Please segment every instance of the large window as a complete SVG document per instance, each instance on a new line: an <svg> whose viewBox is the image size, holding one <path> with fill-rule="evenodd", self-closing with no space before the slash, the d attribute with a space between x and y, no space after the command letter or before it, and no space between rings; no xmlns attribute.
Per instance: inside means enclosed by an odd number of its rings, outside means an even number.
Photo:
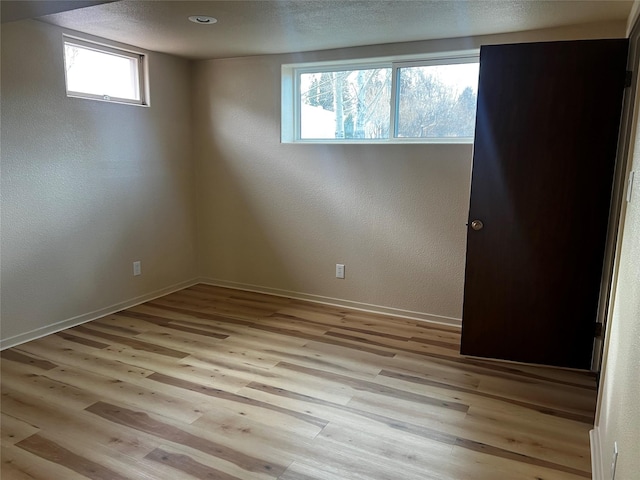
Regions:
<svg viewBox="0 0 640 480"><path fill-rule="evenodd" d="M143 105L147 103L144 86L144 56L140 54L70 38L65 38L64 45L64 55L66 78L67 94L71 96L123 103L129 103Z"/></svg>
<svg viewBox="0 0 640 480"><path fill-rule="evenodd" d="M283 65L283 80L282 141L287 142L405 142L471 142L474 133L479 65L477 56L406 62L384 62L367 64L315 65Z"/></svg>

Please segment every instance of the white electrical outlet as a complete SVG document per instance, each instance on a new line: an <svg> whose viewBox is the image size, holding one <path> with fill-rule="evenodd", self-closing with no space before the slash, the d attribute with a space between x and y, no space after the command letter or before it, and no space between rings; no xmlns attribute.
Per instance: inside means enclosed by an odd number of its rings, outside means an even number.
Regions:
<svg viewBox="0 0 640 480"><path fill-rule="evenodd" d="M618 451L617 442L614 442L614 448L611 467L611 480L615 480L616 466L617 465Z"/></svg>
<svg viewBox="0 0 640 480"><path fill-rule="evenodd" d="M141 275L141 262L139 261L134 261L133 264L133 274L134 276L138 276Z"/></svg>
<svg viewBox="0 0 640 480"><path fill-rule="evenodd" d="M345 265L343 264L336 264L336 278L344 279L345 277Z"/></svg>

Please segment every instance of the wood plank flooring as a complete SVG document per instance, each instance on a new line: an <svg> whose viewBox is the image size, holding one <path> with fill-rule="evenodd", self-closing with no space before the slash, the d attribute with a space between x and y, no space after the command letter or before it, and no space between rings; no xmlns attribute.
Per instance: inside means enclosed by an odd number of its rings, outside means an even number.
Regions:
<svg viewBox="0 0 640 480"><path fill-rule="evenodd" d="M2 479L72 479L363 480L550 480L591 478L588 436L595 408L595 380L591 374L469 359L458 356L460 329L205 285L198 285L74 328L2 351Z"/></svg>

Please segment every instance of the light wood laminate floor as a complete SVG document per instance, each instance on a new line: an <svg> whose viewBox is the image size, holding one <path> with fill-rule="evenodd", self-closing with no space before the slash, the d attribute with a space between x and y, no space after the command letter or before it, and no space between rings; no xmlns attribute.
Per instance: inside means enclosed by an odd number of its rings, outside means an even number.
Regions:
<svg viewBox="0 0 640 480"><path fill-rule="evenodd" d="M590 478L588 431L592 428L596 391L591 374L468 359L458 356L459 329L282 298L203 285L198 285L77 327L5 350L2 354L2 479L137 479L426 480L431 479L454 480L549 480Z"/></svg>

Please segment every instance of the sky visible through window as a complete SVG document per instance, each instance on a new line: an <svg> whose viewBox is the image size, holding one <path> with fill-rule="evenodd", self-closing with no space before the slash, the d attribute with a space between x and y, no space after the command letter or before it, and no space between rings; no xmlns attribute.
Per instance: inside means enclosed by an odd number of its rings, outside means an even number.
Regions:
<svg viewBox="0 0 640 480"><path fill-rule="evenodd" d="M65 63L67 74L67 88L68 92L74 92L132 100L140 101L138 74L138 62L136 58L123 56L111 53L103 52L71 44L65 42Z"/></svg>

